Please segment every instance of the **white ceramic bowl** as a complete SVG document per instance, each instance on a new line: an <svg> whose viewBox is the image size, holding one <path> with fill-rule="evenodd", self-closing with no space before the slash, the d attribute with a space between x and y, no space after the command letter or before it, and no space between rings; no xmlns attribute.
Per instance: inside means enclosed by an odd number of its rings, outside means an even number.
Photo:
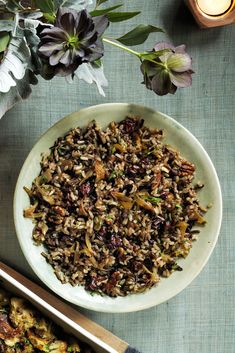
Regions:
<svg viewBox="0 0 235 353"><path fill-rule="evenodd" d="M216 243L219 233L222 215L222 201L220 185L215 169L207 153L195 137L181 125L173 119L161 113L145 107L132 104L118 103L110 103L89 107L65 117L48 130L38 141L29 154L22 168L17 182L14 199L14 218L17 235L23 252L30 266L37 275L49 288L62 297L72 303L93 310L105 312L127 312L136 311L148 308L168 300L184 289L200 272L208 260ZM144 117L146 126L161 128L166 131L167 136L165 141L178 149L181 154L196 165L196 180L201 180L206 185L199 193L200 201L204 206L212 202L213 206L206 215L207 225L201 229L198 241L195 242L187 258L179 261L183 271L173 273L168 279L162 279L158 285L141 294L135 294L124 297L113 298L96 295L92 296L80 286L73 287L69 284L62 285L55 275L52 268L41 255L44 246L34 246L32 239L32 232L33 226L32 221L23 217L23 211L29 204L29 199L22 186L31 186L33 180L40 172L41 153L47 152L57 138L66 133L70 128L86 126L88 122L95 119L102 128L112 121L119 121L129 114L134 114Z"/></svg>

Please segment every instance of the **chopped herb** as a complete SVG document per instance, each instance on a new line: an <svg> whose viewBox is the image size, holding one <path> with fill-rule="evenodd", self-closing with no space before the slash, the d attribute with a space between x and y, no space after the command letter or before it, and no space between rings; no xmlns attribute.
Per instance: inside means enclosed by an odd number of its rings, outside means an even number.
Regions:
<svg viewBox="0 0 235 353"><path fill-rule="evenodd" d="M161 200L162 202L162 199L158 197L148 196L144 196L143 198L147 201L148 201L154 205L160 204L159 203Z"/></svg>
<svg viewBox="0 0 235 353"><path fill-rule="evenodd" d="M0 308L0 313L7 314L8 310L7 312L6 308Z"/></svg>
<svg viewBox="0 0 235 353"><path fill-rule="evenodd" d="M22 348L21 344L22 343L18 342L16 344L15 342L14 348L18 349Z"/></svg>
<svg viewBox="0 0 235 353"><path fill-rule="evenodd" d="M113 146L111 150L111 152L113 155L116 151L116 148Z"/></svg>
<svg viewBox="0 0 235 353"><path fill-rule="evenodd" d="M94 229L98 231L98 229L99 231L103 223L103 220L99 217L95 217L94 220Z"/></svg>
<svg viewBox="0 0 235 353"><path fill-rule="evenodd" d="M30 344L31 346L31 342L25 337L24 338L24 343L29 345Z"/></svg>
<svg viewBox="0 0 235 353"><path fill-rule="evenodd" d="M183 270L178 264L174 264L172 267L172 270L182 271Z"/></svg>
<svg viewBox="0 0 235 353"><path fill-rule="evenodd" d="M109 220L113 220L113 217L111 215L107 215L106 219Z"/></svg>
<svg viewBox="0 0 235 353"><path fill-rule="evenodd" d="M91 291L88 293L92 296L93 296L98 293L95 293L97 292Z"/></svg>
<svg viewBox="0 0 235 353"><path fill-rule="evenodd" d="M70 345L67 349L68 352L73 352L73 349Z"/></svg>
<svg viewBox="0 0 235 353"><path fill-rule="evenodd" d="M40 183L42 184L47 182L48 180L46 176L44 175L42 175L40 179Z"/></svg>
<svg viewBox="0 0 235 353"><path fill-rule="evenodd" d="M156 148L152 148L147 152L146 151L145 156L148 156L153 153L156 152Z"/></svg>
<svg viewBox="0 0 235 353"><path fill-rule="evenodd" d="M57 149L58 152L60 156L64 156L66 151L68 150L64 147L61 147Z"/></svg>
<svg viewBox="0 0 235 353"><path fill-rule="evenodd" d="M177 204L174 206L177 208L182 208L181 205Z"/></svg>
<svg viewBox="0 0 235 353"><path fill-rule="evenodd" d="M115 171L113 171L110 175L108 179L109 181L113 179L117 176Z"/></svg>

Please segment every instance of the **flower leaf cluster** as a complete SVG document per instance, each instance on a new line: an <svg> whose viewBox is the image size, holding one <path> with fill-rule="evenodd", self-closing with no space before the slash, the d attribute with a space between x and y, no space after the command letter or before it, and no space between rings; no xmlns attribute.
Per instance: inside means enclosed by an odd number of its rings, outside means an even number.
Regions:
<svg viewBox="0 0 235 353"><path fill-rule="evenodd" d="M96 0L95 5L92 0L23 0L19 1L11 0L0 0L0 99L5 104L0 105L0 116L16 102L28 96L31 90L30 85L37 83L37 74L48 80L57 75L66 76L69 82L76 78L81 79L88 83L95 83L100 94L104 95L103 87L108 85L103 69L102 59L105 49L104 44L112 45L137 57L140 61L140 68L145 86L159 95L172 94L179 88L191 86L192 62L190 56L186 53L184 45L176 47L168 43L161 42L154 45L152 50L138 52L131 47L141 45L148 39L149 35L164 32L161 28L152 25L140 24L127 33L115 39L107 38L105 32L110 23L121 22L132 18L140 14L140 11L128 12L122 10L123 3L107 7L108 0Z"/></svg>

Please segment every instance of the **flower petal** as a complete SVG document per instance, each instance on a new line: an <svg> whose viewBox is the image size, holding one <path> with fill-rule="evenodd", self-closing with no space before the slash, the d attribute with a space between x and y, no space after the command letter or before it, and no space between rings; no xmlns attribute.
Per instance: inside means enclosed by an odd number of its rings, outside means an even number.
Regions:
<svg viewBox="0 0 235 353"><path fill-rule="evenodd" d="M157 43L154 47L154 50L157 51L167 49L171 49L172 51L167 52L160 56L159 58L163 64L164 63L167 62L168 58L172 55L174 51L174 47L170 44L165 42L161 42Z"/></svg>
<svg viewBox="0 0 235 353"><path fill-rule="evenodd" d="M66 66L68 66L71 62L71 54L70 50L67 50L64 54L60 59L59 61Z"/></svg>
<svg viewBox="0 0 235 353"><path fill-rule="evenodd" d="M141 65L140 67L143 74L145 74L149 77L153 76L159 71L159 67L156 64L146 60L144 60Z"/></svg>
<svg viewBox="0 0 235 353"><path fill-rule="evenodd" d="M172 83L169 76L168 72L167 72L164 70L159 70L159 72L152 78L151 85L152 90L157 94L161 96L172 92Z"/></svg>
<svg viewBox="0 0 235 353"><path fill-rule="evenodd" d="M102 87L106 87L108 86L108 82L104 74L103 70L103 66L99 67L97 67L89 63L85 63L81 65L80 65L76 71L75 70L75 75L80 79L81 79L90 84L94 82L96 84L100 94L104 96L106 96Z"/></svg>
<svg viewBox="0 0 235 353"><path fill-rule="evenodd" d="M86 11L87 10L83 10L79 12L76 19L76 34L78 35L83 31L89 26L88 21L89 23L88 18L90 17Z"/></svg>
<svg viewBox="0 0 235 353"><path fill-rule="evenodd" d="M167 65L169 69L174 71L177 72L183 72L189 70L191 70L192 66L192 61L191 57L187 54L175 53L177 54L173 54L167 58Z"/></svg>
<svg viewBox="0 0 235 353"><path fill-rule="evenodd" d="M58 51L63 49L63 44L61 43L57 43L49 42L45 44L44 44L38 49L39 53L40 53L46 56L46 57L50 57L55 51Z"/></svg>
<svg viewBox="0 0 235 353"><path fill-rule="evenodd" d="M175 47L175 53L182 53L182 54L186 53L186 47L183 43L182 45Z"/></svg>
<svg viewBox="0 0 235 353"><path fill-rule="evenodd" d="M109 21L107 16L105 15L101 15L103 16L98 16L93 18L93 21L95 25L95 30L98 34L99 36L103 34L106 29L109 25Z"/></svg>
<svg viewBox="0 0 235 353"><path fill-rule="evenodd" d="M55 65L59 64L61 58L64 54L64 51L59 51L53 54L49 57L49 62L51 66L55 66Z"/></svg>
<svg viewBox="0 0 235 353"><path fill-rule="evenodd" d="M57 39L58 40L65 40L65 38L67 38L66 32L62 29L57 27L52 27L54 28L48 28L44 29L41 33L42 41L44 38L47 39L53 38L53 40Z"/></svg>
<svg viewBox="0 0 235 353"><path fill-rule="evenodd" d="M72 13L65 13L61 18L60 22L62 27L69 35L70 36L74 36L75 34L76 29L75 28L75 19Z"/></svg>
<svg viewBox="0 0 235 353"><path fill-rule="evenodd" d="M72 14L74 16L74 20L78 15L78 12L74 9L73 9L66 7L59 7L57 12L55 26L58 27L63 28L63 25L61 24L61 20L64 15L67 14Z"/></svg>
<svg viewBox="0 0 235 353"><path fill-rule="evenodd" d="M89 49L88 55L85 56L85 59L91 62L93 62L99 59L103 56L104 49L103 45L103 41L101 39L97 39L97 40L93 49L90 45L90 51Z"/></svg>
<svg viewBox="0 0 235 353"><path fill-rule="evenodd" d="M162 41L157 43L156 43L154 47L154 50L157 51L165 49L172 49L174 52L175 48L172 44Z"/></svg>
<svg viewBox="0 0 235 353"><path fill-rule="evenodd" d="M192 82L192 80L191 73L186 71L187 72L180 73L176 72L172 72L170 73L170 77L171 81L175 86L180 88L187 87L191 86Z"/></svg>

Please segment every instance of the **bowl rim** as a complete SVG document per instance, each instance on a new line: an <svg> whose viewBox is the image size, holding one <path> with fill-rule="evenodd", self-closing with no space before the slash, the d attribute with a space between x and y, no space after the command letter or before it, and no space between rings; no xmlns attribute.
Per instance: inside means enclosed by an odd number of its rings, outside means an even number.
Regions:
<svg viewBox="0 0 235 353"><path fill-rule="evenodd" d="M37 276L48 288L67 301L78 306L94 311L108 313L123 313L141 311L160 304L176 296L188 286L200 273L207 263L213 251L219 236L221 228L223 211L223 205L221 188L218 176L215 168L208 154L200 142L191 132L180 123L173 118L159 111L153 109L146 106L133 103L120 103L116 102L114 103L105 103L89 106L76 111L65 116L60 119L42 134L35 142L27 156L22 166L16 183L13 200L13 216L16 233L21 249L30 267ZM48 281L45 278L37 268L23 245L23 241L21 236L20 225L17 219L17 200L20 180L28 160L34 153L34 149L39 142L48 132L52 130L64 120L77 113L81 114L85 111L108 107L119 106L124 108L130 106L137 108L135 109L147 110L151 113L158 114L174 124L174 126L179 128L191 138L192 142L200 148L204 155L209 166L213 173L217 189L219 193L218 196L218 207L217 222L218 226L215 233L209 250L202 263L191 277L186 282L183 288L176 288L173 294L153 304L147 302L135 305L135 307L127 308L121 310L117 307L113 306L112 310L108 309L107 310L104 304L103 307L99 306L99 308L91 307L87 303L78 302L75 298L74 300L70 297L66 296L66 291L62 292L59 290ZM80 118L78 116L78 124Z"/></svg>

